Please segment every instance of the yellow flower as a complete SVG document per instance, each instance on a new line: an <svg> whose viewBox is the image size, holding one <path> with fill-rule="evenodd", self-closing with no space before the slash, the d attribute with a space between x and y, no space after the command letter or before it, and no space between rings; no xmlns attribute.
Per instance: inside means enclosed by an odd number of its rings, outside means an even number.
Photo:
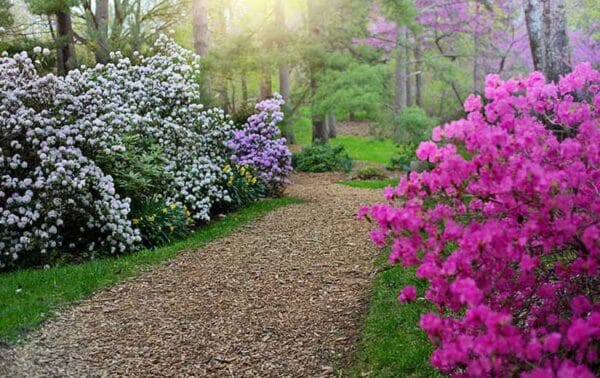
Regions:
<svg viewBox="0 0 600 378"><path fill-rule="evenodd" d="M231 171L231 167L229 164L227 165L223 168L223 172L226 173L227 173Z"/></svg>
<svg viewBox="0 0 600 378"><path fill-rule="evenodd" d="M176 208L176 204L171 204L170 207L171 210L175 210Z"/></svg>
<svg viewBox="0 0 600 378"><path fill-rule="evenodd" d="M163 208L162 211L163 214L167 214L168 210L167 208Z"/></svg>
<svg viewBox="0 0 600 378"><path fill-rule="evenodd" d="M244 176L246 172L245 166L244 168L243 166L240 170L240 175Z"/></svg>
<svg viewBox="0 0 600 378"><path fill-rule="evenodd" d="M255 176L252 180L252 184L256 184L257 183L257 179Z"/></svg>
<svg viewBox="0 0 600 378"><path fill-rule="evenodd" d="M138 219L133 219L132 222L134 225L138 225L140 222L140 220Z"/></svg>
<svg viewBox="0 0 600 378"><path fill-rule="evenodd" d="M168 227L171 233L172 232L174 231L174 226L170 224L168 224Z"/></svg>
<svg viewBox="0 0 600 378"><path fill-rule="evenodd" d="M152 216L148 216L146 217L149 222L153 222L155 221L155 217L154 215Z"/></svg>

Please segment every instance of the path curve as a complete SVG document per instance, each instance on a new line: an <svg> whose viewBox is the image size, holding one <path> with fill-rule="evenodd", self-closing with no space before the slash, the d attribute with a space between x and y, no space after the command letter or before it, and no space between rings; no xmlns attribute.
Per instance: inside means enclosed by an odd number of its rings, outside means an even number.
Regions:
<svg viewBox="0 0 600 378"><path fill-rule="evenodd" d="M247 225L230 236L213 242L201 250L187 252L167 263L100 293L63 313L31 335L31 342L10 350L0 350L0 376L155 376L310 377L331 375L337 367L347 365L359 335L370 284L373 258L376 252L368 240L368 224L355 222L354 215L359 205L380 200L380 192L336 185L336 175L297 175L287 194L307 199L306 203L278 209Z"/></svg>

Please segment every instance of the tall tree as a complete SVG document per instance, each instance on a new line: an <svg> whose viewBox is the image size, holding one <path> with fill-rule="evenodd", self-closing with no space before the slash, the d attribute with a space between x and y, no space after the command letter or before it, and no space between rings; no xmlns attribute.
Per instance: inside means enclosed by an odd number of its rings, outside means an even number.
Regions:
<svg viewBox="0 0 600 378"><path fill-rule="evenodd" d="M14 19L11 12L11 8L13 5L10 0L0 0L0 27L3 27L12 26L14 22Z"/></svg>
<svg viewBox="0 0 600 378"><path fill-rule="evenodd" d="M314 44L320 39L321 29L319 2L318 0L307 0L308 10L308 20L309 36ZM329 136L326 123L324 117L324 115L313 106L311 114L313 128L312 131L312 141L315 142L327 143L329 139ZM316 96L318 85L317 79L319 62L312 60L309 62L310 88L313 101Z"/></svg>
<svg viewBox="0 0 600 378"><path fill-rule="evenodd" d="M94 7L95 9L92 8L92 0L81 0L81 4L84 9L88 26L88 31L93 41L93 48L97 64L98 63L104 64L108 62L110 53L110 49L108 41L108 29L109 7L109 0L95 0Z"/></svg>
<svg viewBox="0 0 600 378"><path fill-rule="evenodd" d="M194 47L196 54L203 56L207 54L209 47L208 13L207 0L193 0L192 5L193 25Z"/></svg>
<svg viewBox="0 0 600 378"><path fill-rule="evenodd" d="M286 103L288 109L291 105L290 72L290 68L284 57L279 64L278 70L279 72L279 91ZM276 25L284 35L287 30L285 18L284 0L275 0L275 11ZM285 48L283 40L279 44L279 48L281 49Z"/></svg>
<svg viewBox="0 0 600 378"><path fill-rule="evenodd" d="M71 14L71 7L76 5L77 0L28 0L27 3L32 13L41 15L54 16L56 24L56 40L55 40L57 52L56 66L58 75L64 75L69 71L77 66L77 58L75 49L73 28Z"/></svg>
<svg viewBox="0 0 600 378"><path fill-rule="evenodd" d="M532 57L534 63L535 69L544 73L547 79L556 82L560 76L570 72L571 68L571 63L568 36L566 30L566 19L565 4L564 0L524 0L524 7Z"/></svg>

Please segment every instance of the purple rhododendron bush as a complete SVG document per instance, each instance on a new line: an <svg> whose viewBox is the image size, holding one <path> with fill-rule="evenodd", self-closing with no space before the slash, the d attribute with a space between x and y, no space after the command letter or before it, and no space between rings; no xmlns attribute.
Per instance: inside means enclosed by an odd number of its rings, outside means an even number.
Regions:
<svg viewBox="0 0 600 378"><path fill-rule="evenodd" d="M131 251L141 247L142 236L131 213L157 197L167 206L184 209L196 221L209 221L214 205L230 202L232 171L225 168L229 161L255 169L265 185L283 185L289 172L289 152L283 139L279 139L277 125L283 118L280 98L257 104L257 113L234 135L234 123L219 109L205 109L200 102L200 86L198 82L199 58L162 35L155 43L154 55L146 57L138 54L131 60L115 52L109 64L73 70L65 77L39 74L31 57L24 53L10 57L5 54L0 58L0 267L37 266L61 259L61 255L78 256L76 260ZM247 144L232 152L229 148L236 140ZM165 224L165 229L173 228L173 224Z"/></svg>
<svg viewBox="0 0 600 378"><path fill-rule="evenodd" d="M417 150L418 159L429 162L431 170L421 173L412 173L395 188L386 188L386 203L363 208L358 215L374 220L372 239L379 247L391 243L390 263L415 266L417 277L428 282L425 298L438 310L421 316L420 326L435 346L430 362L438 369L453 376L594 377L598 372L600 335L600 73L584 63L556 84L546 82L542 74L536 72L522 79L503 81L496 75L487 76L484 99L471 95L465 103L467 117L434 129L432 141L423 142ZM418 295L414 287L405 287L400 294L399 301L412 302Z"/></svg>
<svg viewBox="0 0 600 378"><path fill-rule="evenodd" d="M284 102L281 96L276 94L274 98L263 101L256 105L257 114L250 116L246 124L239 130L235 132L228 145L231 151L231 160L234 164L249 167L255 170L257 175L266 185L270 192L275 193L280 192L284 185L288 183L287 178L292 171L291 154L286 144L286 139L281 137L281 131L278 126L284 119L282 108Z"/></svg>

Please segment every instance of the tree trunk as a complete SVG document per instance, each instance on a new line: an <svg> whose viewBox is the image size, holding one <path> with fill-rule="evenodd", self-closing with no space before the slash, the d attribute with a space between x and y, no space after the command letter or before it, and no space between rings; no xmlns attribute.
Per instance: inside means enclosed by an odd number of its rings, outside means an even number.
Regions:
<svg viewBox="0 0 600 378"><path fill-rule="evenodd" d="M269 67L265 66L261 71L260 92L260 99L265 100L272 97L272 84L271 73Z"/></svg>
<svg viewBox="0 0 600 378"><path fill-rule="evenodd" d="M67 9L66 11L60 11L56 13L57 37L58 46L57 49L57 74L63 76L69 71L77 67L77 59L75 50L71 17L70 13Z"/></svg>
<svg viewBox="0 0 600 378"><path fill-rule="evenodd" d="M279 92L285 101L286 105L285 104L286 108L291 108L290 71L289 65L285 62L279 63ZM275 5L275 14L277 27L280 32L285 32L286 28L285 19L285 15L284 0L276 0ZM279 47L282 51L285 48L284 43L280 43Z"/></svg>
<svg viewBox="0 0 600 378"><path fill-rule="evenodd" d="M313 105L311 114L313 129L312 141L315 142L328 143L329 136L326 123L324 119L324 115L316 112ZM318 41L320 36L319 22L317 22L318 12L317 6L318 0L307 0L308 10L308 17L309 35L312 41ZM318 69L314 62L310 62L310 78L311 98L314 100L318 85L316 77L317 77Z"/></svg>
<svg viewBox="0 0 600 378"><path fill-rule="evenodd" d="M566 20L564 0L524 0L524 8L531 52L535 69L544 73L547 80L557 82L560 76L570 72L571 68L570 59L570 52L568 44L568 37L566 33Z"/></svg>
<svg viewBox="0 0 600 378"><path fill-rule="evenodd" d="M422 107L423 105L423 97L422 93L423 89L423 79L421 66L422 62L421 63L422 52L419 39L417 40L414 51L416 64L415 85L415 101L417 106Z"/></svg>
<svg viewBox="0 0 600 378"><path fill-rule="evenodd" d="M327 116L327 122L328 134L329 138L334 139L336 138L337 134L336 128L337 124L337 122L335 114L333 111L330 111Z"/></svg>
<svg viewBox="0 0 600 378"><path fill-rule="evenodd" d="M405 64L406 86L406 104L408 107L412 106L412 88L410 66L410 60L409 37L409 33L408 28L406 28L405 35L405 61L404 66Z"/></svg>
<svg viewBox="0 0 600 378"><path fill-rule="evenodd" d="M571 71L571 59L569 45L569 40L566 31L566 13L564 0L545 0L544 19L544 23L546 40L545 53L545 67L544 72L547 79L557 83L561 75L565 75Z"/></svg>
<svg viewBox="0 0 600 378"><path fill-rule="evenodd" d="M398 39L396 49L396 57L395 80L395 92L393 108L396 117L407 105L407 90L406 86L407 78L405 64L406 62L405 57L404 36L404 32L400 31L398 34Z"/></svg>
<svg viewBox="0 0 600 378"><path fill-rule="evenodd" d="M108 0L96 0L95 2L96 8L95 17L97 28L97 37L95 50L96 63L106 64L109 60L110 56L110 51L108 43L108 17L109 11Z"/></svg>
<svg viewBox="0 0 600 378"><path fill-rule="evenodd" d="M208 22L208 12L206 0L193 0L192 7L193 25L194 47L196 54L203 56L207 54L209 47Z"/></svg>
<svg viewBox="0 0 600 378"><path fill-rule="evenodd" d="M479 55L480 33L480 5L478 1L475 6L476 6L475 25L475 30L473 34L473 56L472 87L472 92L474 93L478 92L479 88L478 84L479 70Z"/></svg>
<svg viewBox="0 0 600 378"><path fill-rule="evenodd" d="M142 21L141 6L141 0L136 0L133 21L133 23L131 27L132 31L132 47L134 51L141 51L142 43L142 38L141 31L142 33L141 25Z"/></svg>
<svg viewBox="0 0 600 378"><path fill-rule="evenodd" d="M248 74L244 71L241 75L241 80L242 96L243 106L247 106L249 101L248 94L248 88L246 76Z"/></svg>

